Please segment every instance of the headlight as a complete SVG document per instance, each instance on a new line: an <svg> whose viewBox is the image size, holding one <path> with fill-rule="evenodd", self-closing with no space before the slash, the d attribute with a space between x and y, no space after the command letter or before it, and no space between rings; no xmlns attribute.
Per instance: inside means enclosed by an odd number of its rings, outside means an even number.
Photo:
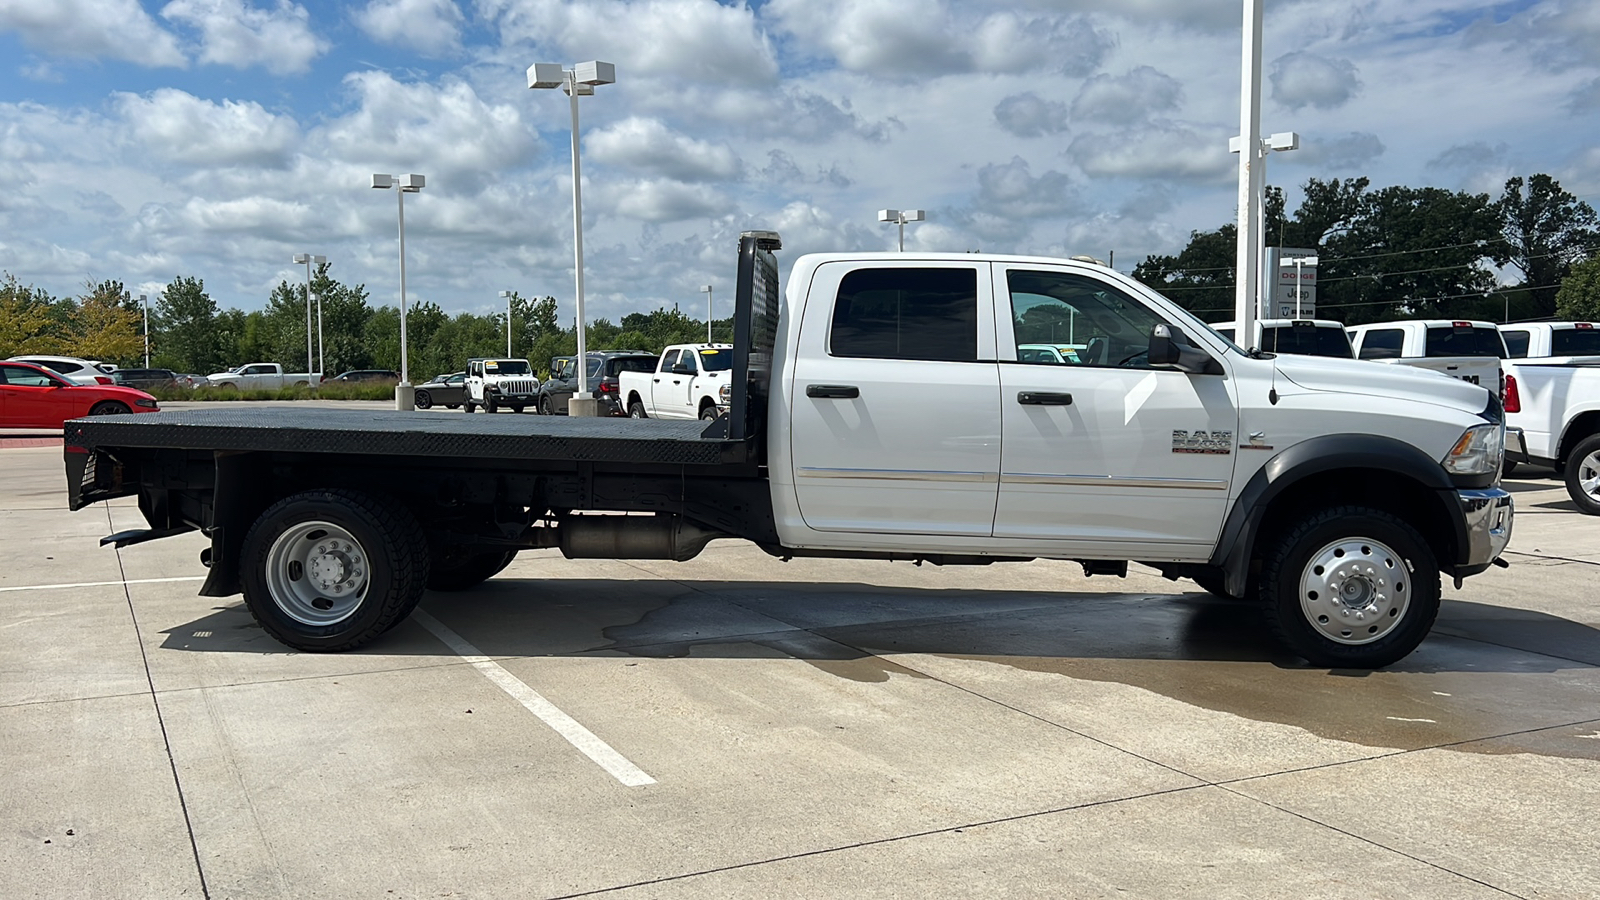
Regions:
<svg viewBox="0 0 1600 900"><path fill-rule="evenodd" d="M1453 475L1489 475L1498 471L1502 465L1505 433L1503 422L1475 426L1467 429L1442 461L1443 467Z"/></svg>
<svg viewBox="0 0 1600 900"><path fill-rule="evenodd" d="M731 402L731 396L732 392L731 385L725 384L720 387L719 394L722 403L727 404Z"/></svg>
<svg viewBox="0 0 1600 900"><path fill-rule="evenodd" d="M154 409L158 409L158 402L153 398L136 398L134 402L136 406Z"/></svg>

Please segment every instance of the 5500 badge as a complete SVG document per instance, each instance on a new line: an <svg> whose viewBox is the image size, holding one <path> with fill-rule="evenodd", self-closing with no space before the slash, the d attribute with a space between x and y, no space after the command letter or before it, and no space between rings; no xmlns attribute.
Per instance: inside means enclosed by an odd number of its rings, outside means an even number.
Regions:
<svg viewBox="0 0 1600 900"><path fill-rule="evenodd" d="M1231 454L1233 445L1233 431L1195 431L1173 430L1172 435L1172 453Z"/></svg>

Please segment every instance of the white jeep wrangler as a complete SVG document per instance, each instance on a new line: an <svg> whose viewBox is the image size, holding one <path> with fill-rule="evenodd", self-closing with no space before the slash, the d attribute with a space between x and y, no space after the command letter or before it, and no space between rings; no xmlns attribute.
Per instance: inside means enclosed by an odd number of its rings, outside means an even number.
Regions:
<svg viewBox="0 0 1600 900"><path fill-rule="evenodd" d="M474 358L469 361L467 369L466 390L463 406L464 412L473 413L480 405L488 414L506 406L518 413L535 404L540 383L529 361L525 359Z"/></svg>

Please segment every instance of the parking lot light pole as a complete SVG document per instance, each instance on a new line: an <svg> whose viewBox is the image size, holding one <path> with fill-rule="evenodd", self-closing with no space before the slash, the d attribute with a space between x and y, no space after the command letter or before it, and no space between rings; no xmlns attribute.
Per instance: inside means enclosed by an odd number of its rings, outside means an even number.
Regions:
<svg viewBox="0 0 1600 900"><path fill-rule="evenodd" d="M700 291L706 293L708 298L707 337L707 343L712 343L713 286L708 284L701 287Z"/></svg>
<svg viewBox="0 0 1600 900"><path fill-rule="evenodd" d="M374 173L371 179L371 187L375 189L396 189L398 202L400 297L400 325L401 379L396 388L396 410L409 411L414 409L414 387L409 380L408 357L404 211L403 197L407 193L417 193L426 185L425 175L409 174L400 177Z"/></svg>
<svg viewBox="0 0 1600 900"><path fill-rule="evenodd" d="M322 374L321 351L321 322L320 297L317 304L317 369L312 369L312 300L311 283L313 266L320 266L326 263L326 257L318 255L296 254L293 258L293 263L306 265L306 289L308 373Z"/></svg>
<svg viewBox="0 0 1600 900"><path fill-rule="evenodd" d="M593 95L595 86L615 83L615 66L608 62L590 61L576 64L570 70L553 63L536 63L527 69L528 88L533 89L562 88L570 98L572 177L575 247L575 297L577 317L577 390L568 402L569 416L598 416L598 401L589 395L586 370L586 345L584 303L584 282L579 125L579 97Z"/></svg>
<svg viewBox="0 0 1600 900"><path fill-rule="evenodd" d="M506 290L499 291L499 296L506 300L507 308L507 357L509 358L513 356L512 341L512 309L514 292Z"/></svg>
<svg viewBox="0 0 1600 900"><path fill-rule="evenodd" d="M139 300L143 309L144 365L146 369L150 369L148 299L147 294L140 294Z"/></svg>
<svg viewBox="0 0 1600 900"><path fill-rule="evenodd" d="M924 221L926 217L924 210L905 210L886 209L878 211L878 221L898 224L899 236L898 244L900 253L904 251L904 227L909 222Z"/></svg>

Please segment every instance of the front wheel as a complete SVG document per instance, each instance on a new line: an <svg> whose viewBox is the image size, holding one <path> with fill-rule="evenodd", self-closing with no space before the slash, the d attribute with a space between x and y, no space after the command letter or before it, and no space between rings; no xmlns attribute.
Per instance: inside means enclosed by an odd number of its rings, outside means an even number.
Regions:
<svg viewBox="0 0 1600 900"><path fill-rule="evenodd" d="M700 421L715 421L718 417L718 412L715 406L708 404L701 408L699 415Z"/></svg>
<svg viewBox="0 0 1600 900"><path fill-rule="evenodd" d="M130 407L123 403L118 401L102 401L94 405L89 411L89 416L114 415L127 414L131 412Z"/></svg>
<svg viewBox="0 0 1600 900"><path fill-rule="evenodd" d="M630 417L636 419L643 419L648 417L641 401L637 398L632 398L629 403L628 412Z"/></svg>
<svg viewBox="0 0 1600 900"><path fill-rule="evenodd" d="M1343 506L1308 514L1293 522L1266 549L1259 587L1269 626L1288 648L1318 667L1374 669L1390 665L1412 652L1429 633L1440 607L1440 579L1434 554L1418 530L1390 512L1367 507Z"/></svg>
<svg viewBox="0 0 1600 900"><path fill-rule="evenodd" d="M493 414L497 412L497 405L496 398L491 394L486 394L483 406L485 412L489 414Z"/></svg>
<svg viewBox="0 0 1600 900"><path fill-rule="evenodd" d="M463 412L470 414L475 412L477 407L475 403L467 399L463 404Z"/></svg>
<svg viewBox="0 0 1600 900"><path fill-rule="evenodd" d="M541 415L550 416L556 415L550 395L545 395L538 400L538 411Z"/></svg>
<svg viewBox="0 0 1600 900"><path fill-rule="evenodd" d="M355 649L384 633L409 615L420 599L430 576L427 538L413 513L397 502L369 494L345 490L315 490L293 495L269 507L254 523L244 538L241 575L245 603L266 632L289 647L312 652L334 652Z"/></svg>
<svg viewBox="0 0 1600 900"><path fill-rule="evenodd" d="M431 408L433 404L430 392L423 390L419 390L415 392L414 399L415 408L425 410Z"/></svg>
<svg viewBox="0 0 1600 900"><path fill-rule="evenodd" d="M1580 511L1588 515L1600 515L1600 435L1593 435L1579 442L1568 458L1564 473L1564 479L1569 495Z"/></svg>

